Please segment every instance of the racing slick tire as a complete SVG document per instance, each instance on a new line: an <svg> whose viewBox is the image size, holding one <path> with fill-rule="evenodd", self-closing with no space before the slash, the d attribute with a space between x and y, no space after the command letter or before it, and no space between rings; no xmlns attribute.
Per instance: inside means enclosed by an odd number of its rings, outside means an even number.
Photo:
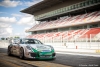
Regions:
<svg viewBox="0 0 100 67"><path fill-rule="evenodd" d="M11 53L11 47L8 47L7 54L9 56L13 55Z"/></svg>
<svg viewBox="0 0 100 67"><path fill-rule="evenodd" d="M24 49L22 48L20 48L20 53L19 57L22 59L26 58L24 56Z"/></svg>

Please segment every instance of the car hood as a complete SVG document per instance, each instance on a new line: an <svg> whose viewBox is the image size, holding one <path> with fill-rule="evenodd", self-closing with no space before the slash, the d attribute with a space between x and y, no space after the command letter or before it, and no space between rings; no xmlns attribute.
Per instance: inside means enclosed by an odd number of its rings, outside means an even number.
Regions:
<svg viewBox="0 0 100 67"><path fill-rule="evenodd" d="M30 44L30 48L31 47L39 51L41 51L48 52L52 50L50 46L46 45L36 44Z"/></svg>

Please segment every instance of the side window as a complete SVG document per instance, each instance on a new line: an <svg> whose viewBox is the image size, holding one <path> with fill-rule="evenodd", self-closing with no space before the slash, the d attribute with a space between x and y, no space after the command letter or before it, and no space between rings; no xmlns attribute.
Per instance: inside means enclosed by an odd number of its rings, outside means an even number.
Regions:
<svg viewBox="0 0 100 67"><path fill-rule="evenodd" d="M36 40L34 40L35 44L39 44L40 43Z"/></svg>

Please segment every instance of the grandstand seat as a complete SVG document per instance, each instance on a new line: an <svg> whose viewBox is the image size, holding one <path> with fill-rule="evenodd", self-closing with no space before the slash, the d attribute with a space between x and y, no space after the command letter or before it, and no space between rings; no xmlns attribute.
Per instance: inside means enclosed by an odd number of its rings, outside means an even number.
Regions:
<svg viewBox="0 0 100 67"><path fill-rule="evenodd" d="M88 30L85 34L80 37L83 38L87 38L85 37L90 38L91 37L92 38L98 34L99 32L100 34L100 28L93 28L89 30Z"/></svg>
<svg viewBox="0 0 100 67"><path fill-rule="evenodd" d="M100 28L90 28L92 29L87 29L73 30L68 31L58 32L47 33L39 34L35 34L27 36L27 37L31 38L35 38L41 40L41 41L45 39L47 41L52 41L53 40L58 41L56 40L61 41L62 39L66 41L67 40L72 40L80 38L93 38L98 34L100 33Z"/></svg>
<svg viewBox="0 0 100 67"><path fill-rule="evenodd" d="M80 15L70 17L62 18L52 21L46 22L39 24L36 25L29 30L34 30L47 29L51 28L62 27L74 24L81 24L79 23L84 24L84 22L89 22L87 23L93 22L100 21L100 11L97 11L93 12Z"/></svg>
<svg viewBox="0 0 100 67"><path fill-rule="evenodd" d="M63 27L68 25L72 25L74 23L75 24L87 22L93 22L100 21L100 11L96 11L94 12L88 13L80 15L69 17L61 18L53 21L49 21L39 24L37 24L30 29L31 31L34 30L46 29L58 27L56 28L61 27ZM46 38L48 40L53 38L56 39L60 40L62 37L64 40L69 39L69 40L75 38L92 38L98 34L99 32L100 34L100 28L94 28L90 29L85 29L75 30L60 32L55 32L49 33L37 34L26 36L30 38L35 38L43 40L41 39Z"/></svg>

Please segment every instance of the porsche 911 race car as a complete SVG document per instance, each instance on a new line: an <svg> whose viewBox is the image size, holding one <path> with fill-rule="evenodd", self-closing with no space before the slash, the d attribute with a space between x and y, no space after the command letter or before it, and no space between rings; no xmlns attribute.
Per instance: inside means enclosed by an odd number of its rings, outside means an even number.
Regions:
<svg viewBox="0 0 100 67"><path fill-rule="evenodd" d="M18 56L22 59L28 58L39 59L55 59L56 55L56 54L53 47L49 45L44 45L43 43L36 39L27 38L23 38L21 39L16 39L12 40L12 42L8 47L8 51L7 52L10 57L10 55L14 55Z"/></svg>

